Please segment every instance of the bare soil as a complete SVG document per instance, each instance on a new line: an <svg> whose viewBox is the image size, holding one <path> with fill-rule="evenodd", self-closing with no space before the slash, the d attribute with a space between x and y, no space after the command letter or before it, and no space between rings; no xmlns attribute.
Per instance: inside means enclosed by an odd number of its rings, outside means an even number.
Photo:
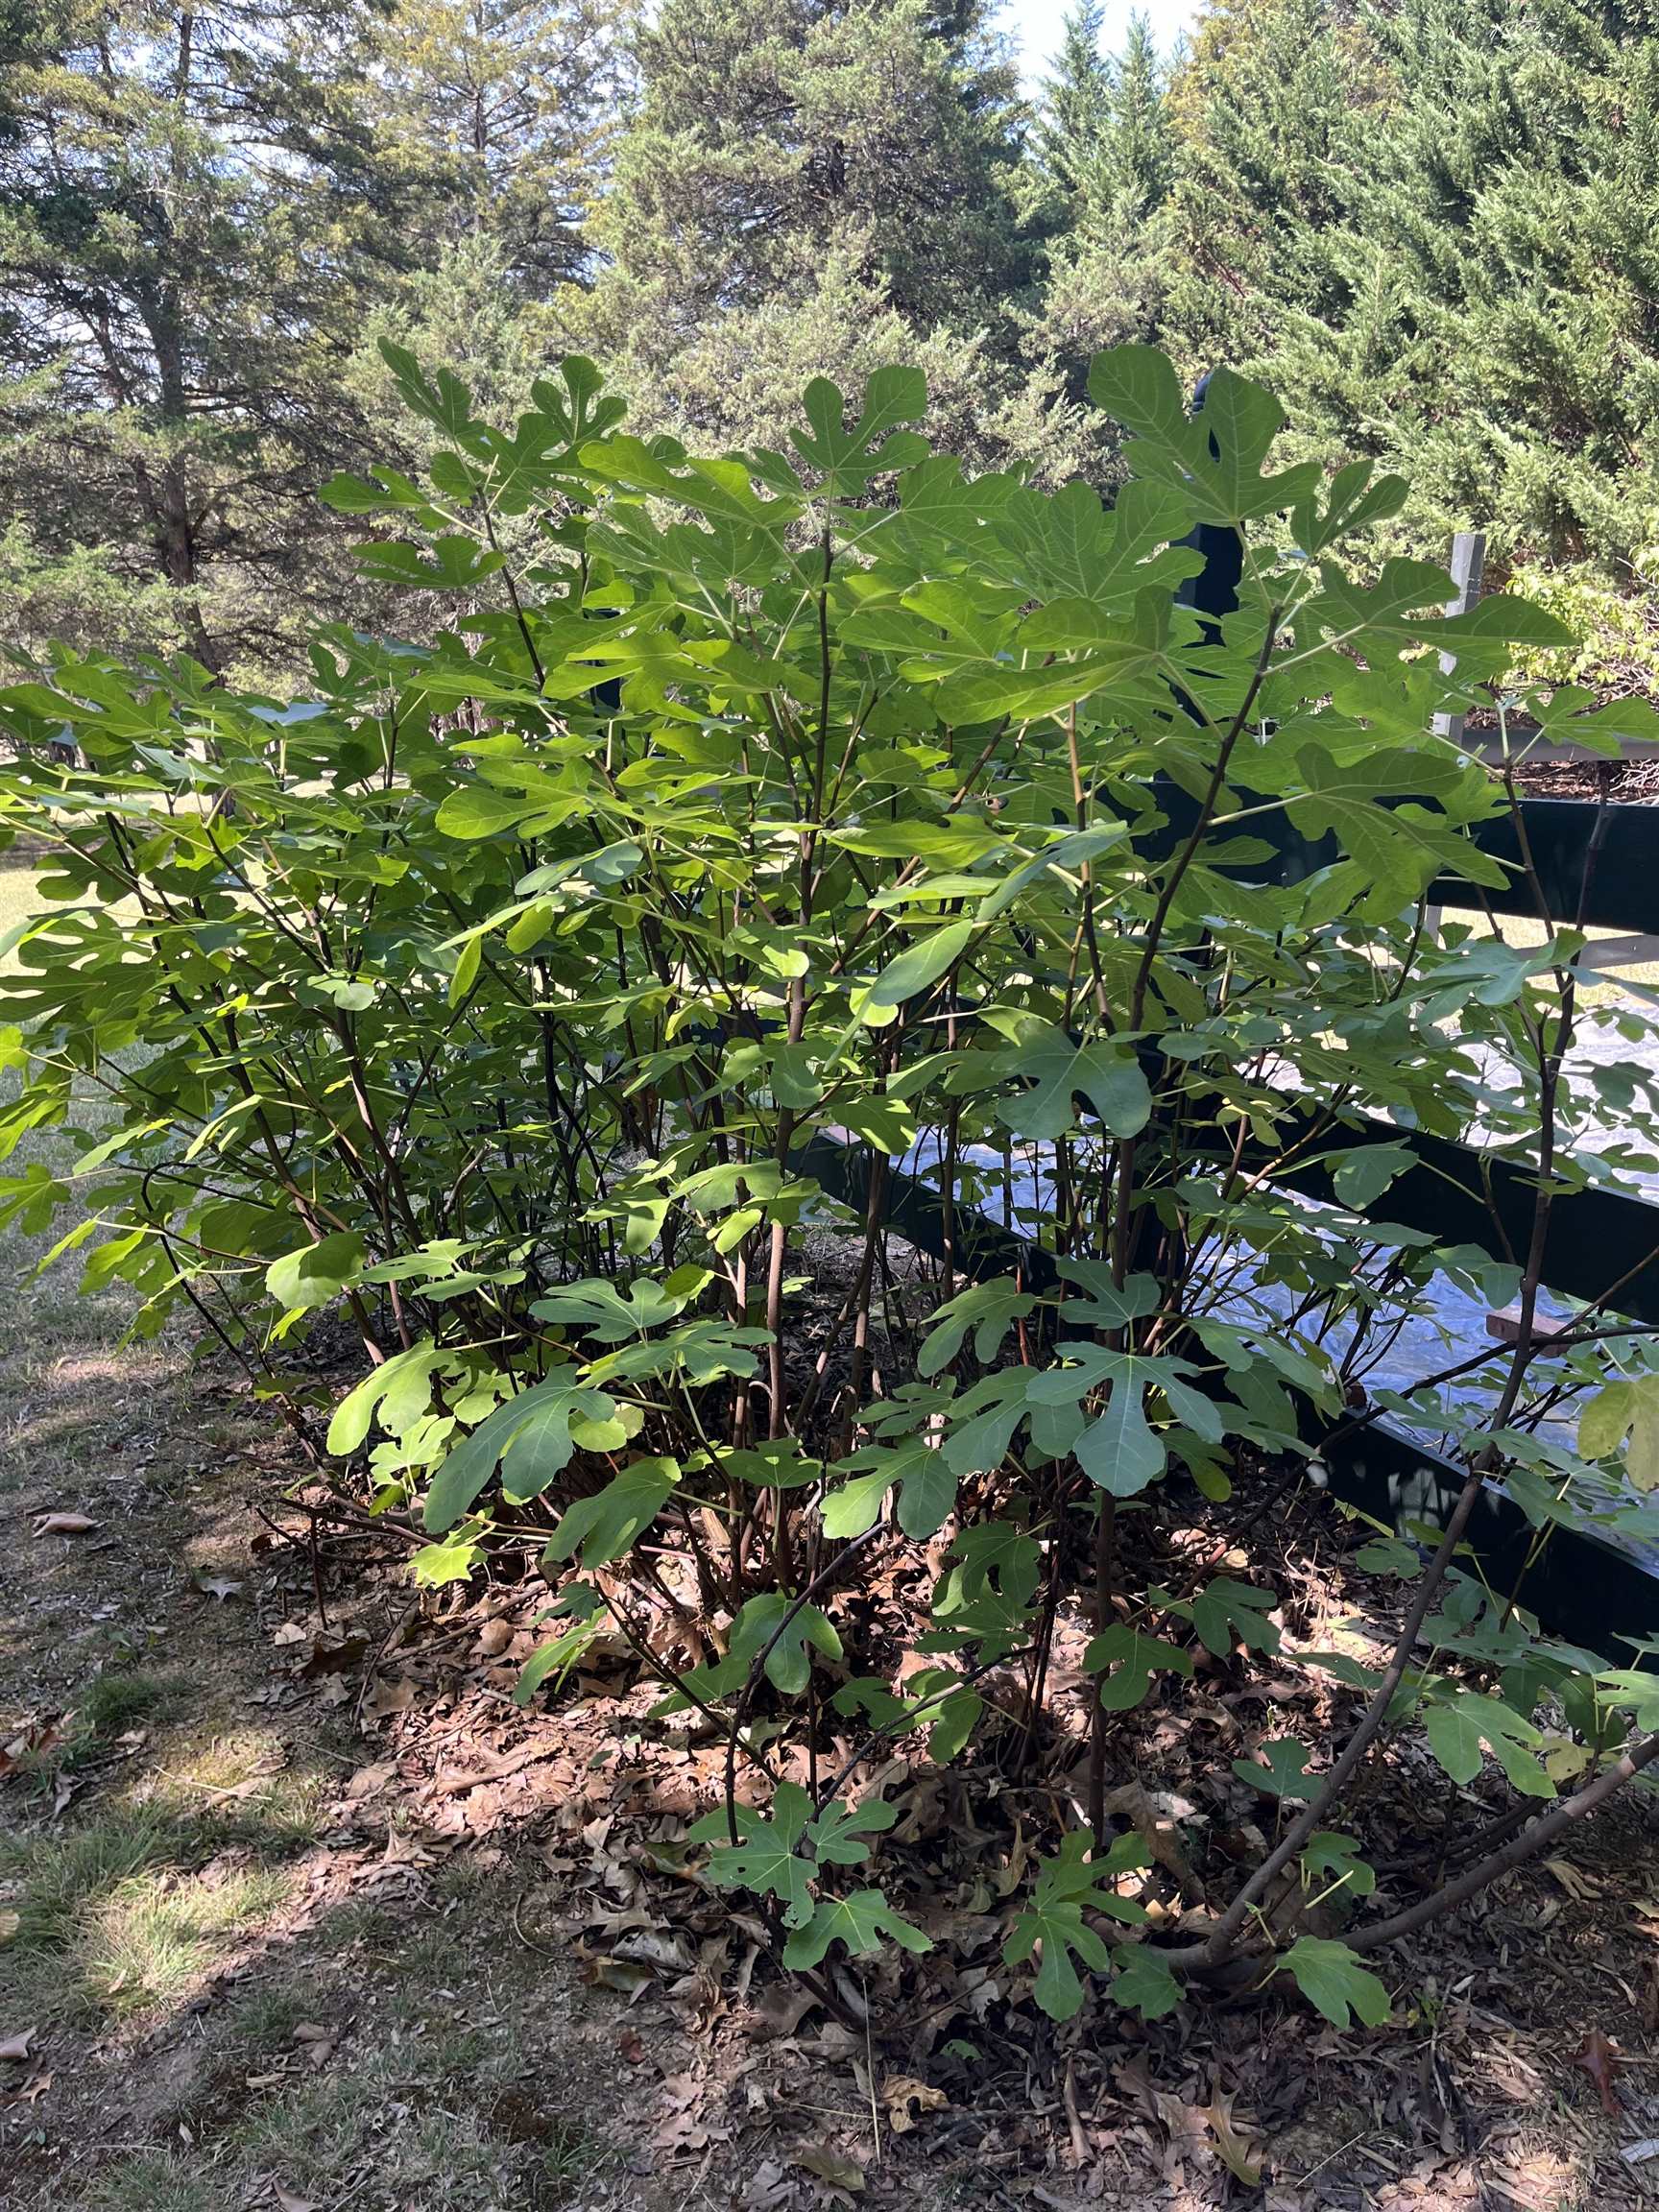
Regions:
<svg viewBox="0 0 1659 2212"><path fill-rule="evenodd" d="M314 1550L308 1515L279 1503L303 1473L240 1381L176 1342L120 1345L121 1310L28 1279L19 1246L0 1376L0 1496L12 1561L0 1599L0 2204L13 2212L486 2212L491 2208L772 2212L817 2205L1270 2207L1276 2212L1640 2205L1659 2200L1659 1895L1652 1800L1634 1801L1422 1943L1381 1960L1394 2004L1383 2030L1339 2033L1304 2007L1248 1994L1147 2027L1103 2003L1056 2031L998 1954L1033 1853L1072 1787L1082 1719L1076 1623L1061 1642L1046 1773L1026 1779L992 1745L973 1771L938 1773L913 1743L870 1779L899 1809L881 1875L940 1945L916 1964L843 1970L850 2029L775 1971L766 1926L704 1885L685 1830L719 1791L718 1746L649 1718L654 1697L616 1652L523 1715L510 1697L545 1591L533 1578L416 1597L397 1533L335 1526ZM1115 1786L1120 1816L1202 1835L1209 1855L1257 1852L1277 1809L1231 1769L1268 1738L1294 1733L1318 1755L1349 1713L1341 1690L1215 1664L1187 1696L1126 1726ZM1352 1533L1316 1501L1269 1518L1259 1551L1228 1564L1278 1587L1288 1640L1367 1655L1391 1634L1396 1586L1355 1571ZM1457 1834L1511 1803L1496 1772L1459 1798L1439 1771L1397 1756L1380 1769L1363 1834L1395 1898L1431 1880ZM1128 1539L1188 1551L1218 1540L1200 1517Z"/></svg>

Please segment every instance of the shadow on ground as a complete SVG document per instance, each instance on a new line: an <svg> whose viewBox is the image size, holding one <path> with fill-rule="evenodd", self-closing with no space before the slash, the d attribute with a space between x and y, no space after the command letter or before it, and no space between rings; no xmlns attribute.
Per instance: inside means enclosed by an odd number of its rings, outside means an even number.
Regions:
<svg viewBox="0 0 1659 2212"><path fill-rule="evenodd" d="M12 1566L0 1587L0 2203L9 2212L218 2212L393 2206L422 2212L645 2203L649 2190L626 2175L614 2123L627 2066L582 2016L588 1996L563 1962L531 1949L515 1923L524 1875L500 1851L422 1849L397 1802L351 1792L373 1750L353 1721L359 1673L292 1667L282 1639L315 1600L307 1559L261 1536L250 1498L272 1499L290 1477L280 1437L233 1373L194 1366L181 1341L121 1342L128 1316L117 1296L77 1297L73 1262L36 1277L40 1245L12 1235L0 1259L0 1506Z"/></svg>

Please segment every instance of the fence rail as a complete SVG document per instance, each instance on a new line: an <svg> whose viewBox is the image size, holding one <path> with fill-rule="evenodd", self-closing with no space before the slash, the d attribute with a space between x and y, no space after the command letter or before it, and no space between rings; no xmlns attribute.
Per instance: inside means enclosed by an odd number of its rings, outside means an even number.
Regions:
<svg viewBox="0 0 1659 2212"><path fill-rule="evenodd" d="M1630 1657L1626 1642L1659 1630L1659 1576L1630 1551L1589 1530L1561 1527L1528 1567L1535 1532L1522 1509L1496 1484L1485 1486L1466 1526L1465 1540L1496 1589L1513 1590L1526 1569L1525 1602L1552 1632L1622 1665ZM1329 1431L1310 1416L1302 1432L1310 1452L1310 1479L1346 1503L1402 1533L1415 1524L1445 1525L1466 1482L1466 1469L1382 1415ZM1041 1294L1060 1282L1052 1256L1035 1239L1005 1231L974 1209L955 1204L948 1214L940 1193L930 1183L889 1163L878 1198L887 1229L934 1261L949 1259L960 1282L1010 1277ZM862 1218L869 1210L872 1155L862 1146L819 1133L805 1145L792 1163Z"/></svg>

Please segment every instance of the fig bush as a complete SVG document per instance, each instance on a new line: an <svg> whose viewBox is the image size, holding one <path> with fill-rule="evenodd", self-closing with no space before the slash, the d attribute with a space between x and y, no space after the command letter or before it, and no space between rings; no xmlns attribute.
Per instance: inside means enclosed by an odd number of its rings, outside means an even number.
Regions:
<svg viewBox="0 0 1659 2212"><path fill-rule="evenodd" d="M725 1795L695 1833L713 1883L758 1899L789 1968L930 1942L879 1854L895 1810L862 1781L899 1741L926 1759L1051 1777L1048 1834L1004 1954L1050 2014L1074 2012L1094 1976L1118 2004L1157 2016L1193 1985L1289 1980L1333 2021L1382 2019L1388 1998L1362 1956L1457 1904L1623 1785L1659 1748L1659 1681L1553 1641L1459 1553L1481 1485L1505 1479L1545 1540L1624 1480L1659 1480L1659 1375L1642 1331L1583 1305L1542 1344L1540 1262L1551 1207L1621 1161L1574 1147L1610 1111L1646 1142L1653 1108L1636 1072L1572 1066L1582 1026L1636 1019L1578 988L1579 933L1551 925L1528 947L1429 922L1434 883L1507 881L1471 833L1515 796L1435 727L1516 664L1571 643L1544 609L1497 597L1448 619L1446 575L1411 560L1365 566L1364 535L1402 504L1398 479L1272 465L1278 404L1224 372L1191 418L1167 360L1133 347L1098 358L1090 390L1127 436L1117 497L968 473L919 437L921 375L882 370L856 402L815 381L790 449L709 458L633 435L589 362L567 359L510 431L478 420L464 385L388 347L390 369L437 446L429 479L337 477L325 496L370 526L365 567L455 612L433 644L321 631L301 697L238 695L194 664L62 654L1 698L0 823L39 858L44 904L9 948L5 1218L36 1230L62 1214L87 1286L131 1285L140 1333L180 1312L252 1377L343 1503L415 1535L417 1582L464 1584L494 1549L527 1551L547 1581L541 1642L518 1695L549 1695L599 1638L622 1639L675 1710L724 1741ZM1368 1547L1406 1592L1399 1639L1385 1666L1296 1643L1240 1545L1331 1430L1385 1409L1427 1419L1468 1471L1449 1525ZM1149 1712L1175 1718L1213 1670L1323 1672L1350 1719L1328 1743L1277 1740L1238 1769L1283 1814L1253 1865L1189 1853L1198 1894L1149 1914L1166 1871L1109 1811ZM1462 1784L1491 1756L1538 1817L1471 1843L1455 1880L1392 1910L1344 1816L1370 1764L1408 1738ZM1447 1245L1385 1218L1412 1131L1475 1141L1527 1166L1537 1190L1531 1249ZM1520 1302L1515 1342L1458 1347L1405 1389L1373 1382L1406 1320L1434 1328L1446 1277L1488 1303ZM1543 685L1512 705L1609 751L1645 712ZM1057 1637L1087 1633L1088 1743L1067 1732L1052 1689ZM1234 607L1193 606L1194 581L1218 544L1240 569ZM345 1343L362 1371L338 1404L308 1348ZM1220 1542L1177 1553L1151 1539L1201 1512ZM16 1166L22 1137L56 1124L75 1140ZM1294 1188L1310 1161L1332 1178L1321 1204Z"/></svg>

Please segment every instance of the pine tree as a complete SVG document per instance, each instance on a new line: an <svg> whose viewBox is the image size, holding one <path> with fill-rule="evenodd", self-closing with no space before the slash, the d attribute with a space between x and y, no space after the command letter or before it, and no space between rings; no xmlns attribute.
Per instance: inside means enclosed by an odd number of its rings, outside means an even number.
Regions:
<svg viewBox="0 0 1659 2212"><path fill-rule="evenodd" d="M1500 557L1602 560L1623 568L1659 540L1659 269L1650 245L1659 216L1659 10L1633 0L1232 0L1207 21L1175 96L1181 166L1167 325L1195 371L1219 359L1266 378L1287 402L1293 441L1325 462L1364 454L1403 469L1414 489L1403 529L1419 550L1438 552L1454 528L1482 526Z"/></svg>
<svg viewBox="0 0 1659 2212"><path fill-rule="evenodd" d="M1123 52L1113 69L1106 146L1104 202L1120 221L1143 222L1166 203L1174 180L1174 140L1167 108L1167 76L1145 14L1137 12L1130 19Z"/></svg>
<svg viewBox="0 0 1659 2212"><path fill-rule="evenodd" d="M24 0L8 11L12 42L0 122L0 283L9 371L0 386L0 591L11 644L38 640L43 626L104 643L126 611L150 648L182 644L215 669L239 654L280 655L295 592L321 580L311 490L350 437L340 418L337 372L359 300L359 246L378 216L375 175L348 96L363 62L362 17L326 5L228 0L211 12L109 0Z"/></svg>
<svg viewBox="0 0 1659 2212"><path fill-rule="evenodd" d="M416 468L424 462L421 425L412 420L378 349L386 337L465 378L486 415L509 420L529 403L531 385L571 343L572 297L590 285L596 261L589 225L605 189L623 76L618 0L399 0L378 34L378 64L365 94L380 166L412 254L363 322L345 379L384 455Z"/></svg>
<svg viewBox="0 0 1659 2212"><path fill-rule="evenodd" d="M1098 199L1102 157L1113 116L1114 75L1100 46L1105 18L1101 0L1078 0L1065 16L1061 45L1043 88L1034 150L1036 162L1062 198L1068 222L1074 227Z"/></svg>
<svg viewBox="0 0 1659 2212"><path fill-rule="evenodd" d="M1016 314L1034 275L1032 249L1018 221L1011 191L1025 119L1013 66L979 0L667 0L636 36L638 98L617 149L614 181L595 230L611 260L598 285L590 327L595 348L619 361L641 421L694 426L703 437L776 442L794 414L804 371L854 381L882 359L926 355L948 413L989 451L998 447L997 423L1013 397Z"/></svg>
<svg viewBox="0 0 1659 2212"><path fill-rule="evenodd" d="M1226 360L1236 366L1271 352L1286 317L1328 323L1342 312L1349 286L1334 239L1349 218L1352 181L1377 156L1391 92L1385 70L1344 0L1226 0L1205 21L1170 100L1181 153L1172 215L1171 325L1200 367Z"/></svg>
<svg viewBox="0 0 1659 2212"><path fill-rule="evenodd" d="M1545 0L1524 9L1509 0L1415 0L1396 12L1369 9L1370 34L1397 88L1398 109L1376 164L1359 184L1354 220L1370 265L1387 252L1388 343L1400 365L1389 383L1388 449L1417 477L1424 517L1441 531L1477 522L1502 551L1628 562L1659 541L1659 266L1652 246L1659 216L1659 12L1639 0Z"/></svg>
<svg viewBox="0 0 1659 2212"><path fill-rule="evenodd" d="M1156 339L1162 323L1168 247L1167 204L1175 178L1175 141L1169 114L1167 75L1145 15L1131 17L1122 55L1108 62L1098 59L1099 12L1087 2L1068 22L1066 41L1045 105L1044 160L1051 179L1068 178L1065 226L1048 247L1048 279L1036 327L1038 348L1063 368L1071 390L1080 393L1093 353L1120 341ZM1065 169L1062 140L1074 148Z"/></svg>
<svg viewBox="0 0 1659 2212"><path fill-rule="evenodd" d="M588 274L591 256L586 228L604 184L619 74L616 0L401 0L381 32L377 71L377 128L385 157L401 173L403 204L420 210L422 265L441 263L444 250L490 238L497 265L517 297L540 301Z"/></svg>

